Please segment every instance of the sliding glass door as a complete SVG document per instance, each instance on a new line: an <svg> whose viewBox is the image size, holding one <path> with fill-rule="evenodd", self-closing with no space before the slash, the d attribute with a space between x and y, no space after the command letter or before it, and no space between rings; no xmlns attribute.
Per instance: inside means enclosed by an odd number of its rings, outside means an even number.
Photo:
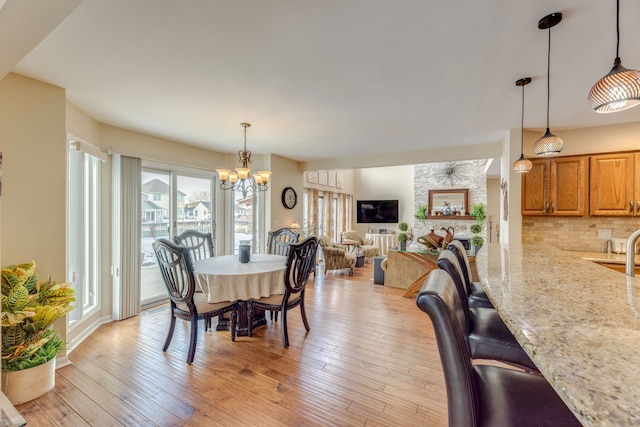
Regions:
<svg viewBox="0 0 640 427"><path fill-rule="evenodd" d="M153 249L153 242L159 238L170 239L188 229L193 229L203 232L213 232L215 248L215 207L213 203L213 177L197 176L177 171L143 168L142 175L141 236L141 256L142 260L141 281L141 303L143 307L157 303L167 299L167 292L159 270Z"/></svg>
<svg viewBox="0 0 640 427"><path fill-rule="evenodd" d="M252 250L253 253L263 253L265 250L266 243L262 237L264 233L262 232L264 213L264 193L259 192L257 193L250 192L245 195L242 191L236 191L232 193L233 219L233 253L237 255L239 242L242 240L247 240L251 242Z"/></svg>

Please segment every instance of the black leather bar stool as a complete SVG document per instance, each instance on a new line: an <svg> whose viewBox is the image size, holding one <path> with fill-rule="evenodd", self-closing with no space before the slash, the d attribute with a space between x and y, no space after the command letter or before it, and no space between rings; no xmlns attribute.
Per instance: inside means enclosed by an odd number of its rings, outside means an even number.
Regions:
<svg viewBox="0 0 640 427"><path fill-rule="evenodd" d="M493 308L493 306L481 285L481 283L472 281L472 274L470 264L466 250L461 242L455 239L446 247L454 253L457 258L461 268L463 280L469 296L469 307L482 307Z"/></svg>
<svg viewBox="0 0 640 427"><path fill-rule="evenodd" d="M428 314L433 324L445 380L447 392L449 427L486 427L581 426L579 422L546 380L540 375L489 365L472 365L471 356L464 334L467 327L460 312L464 310L459 293L451 277L444 270L434 270L427 278L416 300L418 307Z"/></svg>
<svg viewBox="0 0 640 427"><path fill-rule="evenodd" d="M437 261L438 266L450 276L459 294L461 310L459 314L463 316L466 324L465 332L468 338L471 355L474 359L489 359L498 360L521 368L530 372L537 372L538 369L522 348L499 316L495 309L483 307L469 308L468 297L463 281L461 269L456 256L449 250L443 250Z"/></svg>

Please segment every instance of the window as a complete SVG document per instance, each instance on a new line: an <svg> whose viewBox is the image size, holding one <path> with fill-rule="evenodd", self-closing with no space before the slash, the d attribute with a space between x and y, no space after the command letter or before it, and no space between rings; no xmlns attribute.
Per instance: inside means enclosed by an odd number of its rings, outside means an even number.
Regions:
<svg viewBox="0 0 640 427"><path fill-rule="evenodd" d="M86 144L73 141L69 143L68 156L68 206L67 227L68 231L67 278L76 292L76 308L69 313L68 319L70 328L99 308L100 252L100 169L102 159L83 151ZM93 147L92 151L99 155L103 153Z"/></svg>
<svg viewBox="0 0 640 427"><path fill-rule="evenodd" d="M144 161L141 179L142 187L142 217L154 220L143 222L141 228L141 303L143 308L168 299L167 292L160 272L152 245L157 238L170 238L187 230L193 230L212 233L215 245L216 234L215 225L210 215L198 215L198 210L202 204L211 209L216 209L214 189L213 185L214 179L212 173L182 168L172 165L163 165ZM147 200L147 194L153 194L153 201Z"/></svg>
<svg viewBox="0 0 640 427"><path fill-rule="evenodd" d="M259 192L244 194L239 190L231 193L234 214L233 223L233 233L232 237L233 247L233 253L238 253L238 248L240 240L247 240L251 241L252 249L252 253L262 253L266 244L263 240L261 231L264 223L264 193Z"/></svg>

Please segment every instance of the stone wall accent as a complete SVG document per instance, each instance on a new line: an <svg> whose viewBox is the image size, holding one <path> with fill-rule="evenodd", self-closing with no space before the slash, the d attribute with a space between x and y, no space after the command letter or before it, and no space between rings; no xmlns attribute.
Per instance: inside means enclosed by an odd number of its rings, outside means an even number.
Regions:
<svg viewBox="0 0 640 427"><path fill-rule="evenodd" d="M635 230L640 229L640 218L614 217L566 217L544 216L523 216L522 229L522 243L539 243L565 250L596 252L606 252L607 239L599 238L599 229L611 229L611 237L620 237L625 238L632 234Z"/></svg>
<svg viewBox="0 0 640 427"><path fill-rule="evenodd" d="M445 162L414 165L414 206L428 204L429 190L454 189L469 188L469 210L473 204L483 203L486 207L487 198L486 178L484 172L486 160L474 160L470 161ZM419 236L427 234L433 229L437 231L443 228L453 227L456 232L466 237L473 236L468 227L476 221L470 220L428 219L423 223L415 218L414 225L414 241ZM447 175L446 169L455 166L452 175ZM486 226L481 236L486 240ZM439 234L445 234L442 230Z"/></svg>

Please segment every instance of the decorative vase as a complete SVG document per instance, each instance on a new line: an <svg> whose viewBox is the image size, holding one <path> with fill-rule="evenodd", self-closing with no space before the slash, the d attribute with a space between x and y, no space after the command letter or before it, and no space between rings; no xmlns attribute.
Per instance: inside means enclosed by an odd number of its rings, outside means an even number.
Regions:
<svg viewBox="0 0 640 427"><path fill-rule="evenodd" d="M249 241L240 241L239 246L239 261L242 263L247 263L250 261L251 247Z"/></svg>
<svg viewBox="0 0 640 427"><path fill-rule="evenodd" d="M43 364L27 369L16 371L2 372L2 390L13 405L18 405L35 399L50 391L55 386L55 376L56 356L49 361Z"/></svg>
<svg viewBox="0 0 640 427"><path fill-rule="evenodd" d="M406 242L399 242L399 250L402 251L406 251Z"/></svg>
<svg viewBox="0 0 640 427"><path fill-rule="evenodd" d="M482 245L478 245L478 246L472 244L471 247L471 255L475 257L480 249L482 248Z"/></svg>

